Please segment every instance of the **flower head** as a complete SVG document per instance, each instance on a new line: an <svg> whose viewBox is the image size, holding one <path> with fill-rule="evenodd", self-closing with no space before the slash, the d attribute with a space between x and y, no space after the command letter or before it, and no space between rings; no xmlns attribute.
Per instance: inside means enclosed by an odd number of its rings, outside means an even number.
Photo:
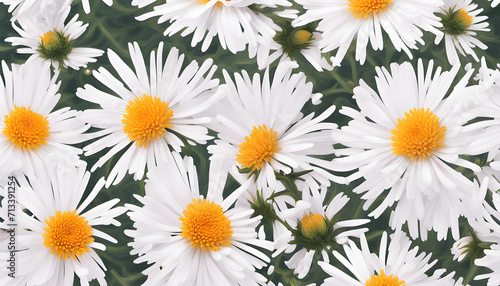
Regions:
<svg viewBox="0 0 500 286"><path fill-rule="evenodd" d="M255 74L252 81L244 70L241 75L236 72L234 82L227 72L223 71L228 88L226 92L227 101L221 102L215 108L218 112L216 116L217 121L209 127L219 132L216 144L207 148L212 155L213 160L229 160L243 172L247 173L256 180L258 189L268 185L272 187L276 185L276 173L282 172L286 174L293 172L311 171L303 176L306 180L314 178L322 184L329 185L331 181L342 181L342 179L328 172L330 161L315 158L314 155L325 155L333 153L333 147L328 136L336 128L335 124L323 121L334 112L334 106L330 107L323 113L313 118L314 114L310 114L304 117L300 111L307 101L312 101L318 96L312 94L312 84L305 81L304 73L291 74L292 69L297 65L292 62L282 62L278 66L271 81L268 68L262 79L259 74Z"/></svg>
<svg viewBox="0 0 500 286"><path fill-rule="evenodd" d="M457 51L464 56L469 53L476 61L480 61L472 48L478 47L484 50L488 47L476 38L476 31L489 31L487 20L487 16L479 16L483 9L476 9L478 4L472 4L470 0L444 0L445 4L442 8L442 12L437 14L441 19L443 34L436 34L435 44L439 44L444 34L446 53L449 61L452 65L460 63Z"/></svg>
<svg viewBox="0 0 500 286"><path fill-rule="evenodd" d="M382 50L387 43L383 38L383 30L389 37L390 41L398 51L404 50L409 58L413 58L410 49L417 49L416 43L423 43L421 29L437 34L441 33L435 28L441 26L439 18L433 13L442 6L442 1L405 1L404 6L398 1L386 0L296 0L305 8L306 12L293 21L292 25L296 27L319 21L317 30L322 33L322 38L319 42L319 47L323 52L336 51L336 55L331 58L332 66L339 66L350 47L352 42L356 40L355 55L356 60L363 64L366 59L366 49L369 42L374 50Z"/></svg>
<svg viewBox="0 0 500 286"><path fill-rule="evenodd" d="M84 111L81 118L101 130L93 135L103 137L84 147L85 155L91 155L109 147L113 147L92 167L93 171L121 150L126 150L111 172L107 181L107 186L120 182L127 172L133 174L136 180L142 179L147 165L148 169L160 161L169 161L171 149L179 153L185 142L204 144L211 137L207 135L208 130L204 125L210 119L199 115L222 97L222 88L218 89L218 80L211 78L217 67L212 65L212 60L207 60L200 67L194 60L181 72L184 56L178 54L178 49L172 48L163 64L163 42L159 45L157 53L151 52L150 74L148 75L142 53L137 43L130 43L129 50L136 73L111 50L107 52L112 65L128 88L124 87L109 71L102 67L93 73L96 78L110 89L111 93L101 91L90 85L78 89L76 95L82 99L101 105L102 109L89 109Z"/></svg>
<svg viewBox="0 0 500 286"><path fill-rule="evenodd" d="M18 185L15 192L18 203L15 207L16 225L16 262L23 266L24 270L17 273L15 279L6 275L0 278L0 285L73 285L74 277L78 277L82 286L95 279L101 285L106 285L105 276L105 266L96 250L105 250L104 241L117 242L114 238L99 228L104 225L120 225L116 218L127 210L123 207L115 207L119 199L106 200L92 208L88 207L104 185L104 178L99 179L86 198L85 194L90 178L90 173L86 171L86 164L81 161L77 166L65 164L58 156L54 155L47 159L44 168L37 169L38 179L27 181L24 176L17 176ZM0 195L5 198L0 209L0 218L7 220L11 215L12 210L7 210L7 188L0 190ZM4 261L10 256L9 251L1 250L0 256ZM99 242L94 239L99 237Z"/></svg>
<svg viewBox="0 0 500 286"><path fill-rule="evenodd" d="M270 259L257 248L272 250L273 243L257 238L256 228L261 218L260 216L253 216L253 209L241 206L232 206L240 195L246 191L247 184L237 189L226 198L222 198L222 188L225 183L226 173L210 169L209 189L205 197L200 195L197 177L192 158L187 157L183 159L175 152L174 163L151 168L147 175L145 197L135 196L143 206L125 205L131 210L128 214L134 222L134 229L124 232L135 240L129 244L133 249L130 254L137 255L136 263L146 262L151 265L143 273L148 276L146 284L158 285L168 283L187 285L259 285L267 280L255 270L262 268Z"/></svg>
<svg viewBox="0 0 500 286"><path fill-rule="evenodd" d="M360 285L373 286L382 285L391 286L414 285L453 285L453 272L443 277L444 269L437 269L430 277L426 273L438 260L430 261L431 254L427 255L423 253L418 254L418 248L410 249L411 242L402 231L396 231L391 237L390 245L387 245L387 232L383 233L378 253L372 253L369 248L365 235L361 235L360 239L361 249L352 241L344 245L344 250L347 255L345 258L337 251L333 251L333 255L353 274L351 276L333 265L322 261L318 263L324 271L332 276L324 280L324 285Z"/></svg>
<svg viewBox="0 0 500 286"><path fill-rule="evenodd" d="M254 0L175 0L156 6L154 10L136 18L141 21L156 16L160 16L158 23L170 21L171 23L163 34L170 36L182 30L181 36L193 34L191 44L193 47L202 41L201 51L206 51L210 45L214 36L218 36L220 45L223 49L227 49L233 53L247 49L251 58L255 56L260 38L272 38L279 27L268 17L252 8L259 5L275 7L278 5L290 6L292 4L285 0L272 1ZM140 7L150 4L153 1L147 0L135 0L131 3Z"/></svg>
<svg viewBox="0 0 500 286"><path fill-rule="evenodd" d="M284 21L281 25L281 31L278 31L272 39L268 39L268 43L260 45L257 55L257 61L260 69L265 68L277 59L280 58L280 62L290 60L297 61L302 55L317 71L323 71L323 69L329 70L334 69L323 56L321 51L318 45L322 38L321 33L317 32L317 23L309 23L305 25L297 27L293 27L290 21Z"/></svg>
<svg viewBox="0 0 500 286"><path fill-rule="evenodd" d="M418 237L419 229L423 239L426 239L427 230L434 229L440 239L445 238L450 227L454 238L458 239L458 217L466 214L466 202L473 197L473 182L450 167L448 163L479 171L478 166L457 156L468 153L467 144L469 138L464 126L474 116L466 111L466 105L473 96L476 88L466 86L473 70L467 73L454 87L452 91L448 91L458 70L458 65L449 72L436 71L433 78L433 61L429 62L429 68L424 73L422 61L418 61L417 73L409 63L391 64L390 70L377 68L376 82L378 93L362 81L354 90L354 97L361 111L345 107L339 112L352 118L351 122L332 137L348 148L339 150L337 155L344 156L333 160L333 169L338 171L359 170L346 178L351 181L364 176L365 181L353 190L357 193L365 193L365 210L380 196L386 198L369 215L377 217L387 208L397 202L391 221L391 227L398 229L407 221L412 237Z"/></svg>
<svg viewBox="0 0 500 286"><path fill-rule="evenodd" d="M291 207L281 204L276 211L278 216L282 218L287 226L292 229L287 241L283 239L287 236L279 237L280 242L277 245L277 249L273 255L273 257L284 251L287 252L296 251L292 256L285 264L297 274L299 279L305 277L309 272L311 265L318 261L318 257L327 257L329 252L340 247L347 242L349 237L358 237L369 229L365 227L359 227L368 223L369 219L351 219L341 220L347 217L341 210L347 205L349 198L342 193L337 194L330 200L326 200L327 190L324 186L319 189L309 186L305 183L299 184L301 190L302 198Z"/></svg>
<svg viewBox="0 0 500 286"><path fill-rule="evenodd" d="M79 159L78 154L83 153L81 149L70 145L86 141L87 137L83 134L90 126L82 123L78 118L79 112L66 108L54 110L60 98L58 91L60 83L55 83L58 73L52 76L49 63L36 62L26 63L22 65L12 65L11 71L4 61L2 67L4 80L0 83L0 149L4 150L0 159L0 165L5 168L7 173L25 174L31 178L36 177L35 170L42 167L48 155L55 153L64 156L64 161L71 164Z"/></svg>
<svg viewBox="0 0 500 286"><path fill-rule="evenodd" d="M78 14L74 16L70 21L66 21L71 9L71 1L67 1L60 3L62 1L55 1L50 3L42 10L25 17L22 17L17 20L18 25L13 23L14 29L19 33L19 37L10 37L5 40L11 42L13 46L26 46L17 50L21 53L33 54L28 61L39 60L50 61L55 68L65 69L69 67L77 70L81 67L86 67L89 62L95 62L97 57L102 55L104 51L93 48L85 48L76 46L77 40L85 31L88 25L78 21ZM37 2L47 2L45 0Z"/></svg>

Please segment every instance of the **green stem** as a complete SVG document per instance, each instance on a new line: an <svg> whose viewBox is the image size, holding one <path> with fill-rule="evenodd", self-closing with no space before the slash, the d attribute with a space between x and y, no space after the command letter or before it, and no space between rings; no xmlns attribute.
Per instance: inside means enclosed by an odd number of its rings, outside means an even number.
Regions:
<svg viewBox="0 0 500 286"><path fill-rule="evenodd" d="M464 280L463 285L467 285L475 276L475 274L478 268L478 266L474 264L473 260L471 258L471 265L468 273L465 279Z"/></svg>
<svg viewBox="0 0 500 286"><path fill-rule="evenodd" d="M353 56L350 57L351 68L352 72L352 80L354 84L354 86L358 86L359 84L359 78L357 76L357 68L356 61L353 54Z"/></svg>
<svg viewBox="0 0 500 286"><path fill-rule="evenodd" d="M119 54L128 54L128 50L125 48L115 40L115 36L110 33L100 21L97 24L99 28L99 29L102 33L112 44L116 49L118 53Z"/></svg>
<svg viewBox="0 0 500 286"><path fill-rule="evenodd" d="M352 93L352 89L346 81L340 77L340 76L337 72L338 67L335 67L330 73L337 82L343 87L345 92L353 94Z"/></svg>
<svg viewBox="0 0 500 286"><path fill-rule="evenodd" d="M291 232L295 231L294 230L287 222L283 220L279 217L277 217L276 220L282 224L284 226Z"/></svg>

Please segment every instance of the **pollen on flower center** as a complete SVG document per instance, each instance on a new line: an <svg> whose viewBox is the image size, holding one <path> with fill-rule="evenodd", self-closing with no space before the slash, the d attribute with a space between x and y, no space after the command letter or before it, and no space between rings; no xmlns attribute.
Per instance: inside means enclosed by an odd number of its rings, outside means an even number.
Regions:
<svg viewBox="0 0 500 286"><path fill-rule="evenodd" d="M159 98L144 94L143 96L135 98L133 102L131 99L125 109L122 120L124 133L126 134L130 141L136 141L135 145L141 147L147 147L150 141L162 136L165 132L165 128L172 127L171 119L173 116L173 110L169 110L169 104Z"/></svg>
<svg viewBox="0 0 500 286"><path fill-rule="evenodd" d="M46 227L42 229L46 231L43 235L45 248L51 248L51 254L56 254L60 260L62 258L65 260L71 256L76 261L76 255L80 256L85 252L91 252L87 245L93 242L95 238L91 237L93 231L92 227L88 225L88 221L83 217L76 214L76 210L72 211L64 211L66 212L57 211L55 216L50 216L49 220L45 220Z"/></svg>
<svg viewBox="0 0 500 286"><path fill-rule="evenodd" d="M179 218L182 223L180 236L185 238L189 241L190 246L198 248L203 251L207 250L212 251L218 251L222 248L230 245L233 232L231 225L231 221L224 215L222 207L214 202L211 202L205 199L193 199L192 203L187 206L185 211L183 211L183 217Z"/></svg>
<svg viewBox="0 0 500 286"><path fill-rule="evenodd" d="M439 122L439 118L428 109L420 108L415 108L405 113L405 118L399 118L395 129L392 129L391 132L394 136L391 137L392 141L392 150L395 155L403 155L409 158L413 161L416 159L424 160L434 152L444 146L446 126L442 126Z"/></svg>
<svg viewBox="0 0 500 286"><path fill-rule="evenodd" d="M392 0L349 0L349 10L356 19L365 18L365 19L377 14L377 13L385 11L392 4Z"/></svg>
<svg viewBox="0 0 500 286"><path fill-rule="evenodd" d="M304 215L304 217L300 220L301 224L301 231L304 236L311 239L319 235L320 236L324 235L326 232L327 228L325 220L323 216L319 214L314 214L310 212L309 214Z"/></svg>
<svg viewBox="0 0 500 286"><path fill-rule="evenodd" d="M379 275L373 275L365 282L365 286L406 286L405 281L399 280L398 276L394 276L394 278L392 274L390 276L386 276L383 269L381 269Z"/></svg>
<svg viewBox="0 0 500 286"><path fill-rule="evenodd" d="M239 152L236 156L236 161L244 168L252 168L252 170L260 170L264 166L265 162L269 162L276 151L277 152L280 150L277 146L277 132L267 128L265 124L257 127L254 126L250 135L245 137L245 141L239 145Z"/></svg>
<svg viewBox="0 0 500 286"><path fill-rule="evenodd" d="M11 143L17 148L21 148L24 150L38 149L42 145L46 145L47 143L46 139L50 136L49 126L49 122L47 117L32 111L29 107L19 107L14 104L14 110L9 111L9 115L5 115L4 123L5 127L2 132L2 133L6 135Z"/></svg>

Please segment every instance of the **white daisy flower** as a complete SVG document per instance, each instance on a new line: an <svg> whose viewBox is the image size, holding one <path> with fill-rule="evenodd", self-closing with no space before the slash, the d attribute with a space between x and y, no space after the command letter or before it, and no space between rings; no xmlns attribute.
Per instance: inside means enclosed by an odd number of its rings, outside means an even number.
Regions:
<svg viewBox="0 0 500 286"><path fill-rule="evenodd" d="M153 11L137 17L137 20L142 21L159 15L158 23L171 22L163 35L170 36L182 30L181 37L193 34L191 44L192 48L202 41L201 51L206 51L210 45L214 36L218 36L221 47L235 53L245 50L248 44L249 57L253 58L256 54L259 37L272 38L279 27L268 17L256 10L260 4L267 7L288 6L292 5L286 0L274 0L270 1L259 0L173 0L161 5L155 6ZM151 0L133 0L132 4L141 7L151 3Z"/></svg>
<svg viewBox="0 0 500 286"><path fill-rule="evenodd" d="M318 46L325 52L337 50L336 55L331 58L333 66L339 66L354 39L356 39L356 52L355 57L362 65L366 60L366 48L369 41L374 50L383 50L384 43L382 29L387 34L397 51L404 50L411 60L412 56L410 49L417 49L416 43L424 43L422 39L423 34L420 29L438 34L441 33L434 27L440 27L439 18L433 14L444 4L439 0L327 0L297 0L296 2L304 6L307 12L293 21L293 26L300 26L319 20L318 28L323 38Z"/></svg>
<svg viewBox="0 0 500 286"><path fill-rule="evenodd" d="M311 265L316 262L321 258L328 261L328 252L342 244L346 243L349 237L358 237L368 230L368 228L356 228L370 222L370 219L352 219L338 221L343 218L341 211L350 199L342 193L337 194L334 198L329 201L326 200L327 188L323 186L319 189L309 188L305 183L301 188L302 198L291 208L283 208L278 211L278 216L282 217L291 230L292 236L290 236L286 244L281 243L276 246L277 250L273 253L273 257L284 251L288 253L294 251L293 255L285 264L297 274L299 279L304 278L309 272Z"/></svg>
<svg viewBox="0 0 500 286"><path fill-rule="evenodd" d="M84 11L87 14L89 14L91 10L89 2L89 0L82 0L82 3ZM111 6L112 6L113 2L113 0L102 0L106 5ZM153 0L155 1L157 0Z"/></svg>
<svg viewBox="0 0 500 286"><path fill-rule="evenodd" d="M500 0L489 0L491 3L492 1L491 6L491 7L495 8L500 2Z"/></svg>
<svg viewBox="0 0 500 286"><path fill-rule="evenodd" d="M292 62L284 62L279 64L271 81L268 68L261 81L260 74L255 74L252 81L245 70L240 74L236 73L234 82L226 71L222 71L228 87L225 101L216 106L218 122L210 127L219 132L216 144L208 147L209 153L213 154L212 159L231 160L233 164L255 176L258 188L277 185L275 172L289 173L313 170L302 177L316 178L321 184L329 185L331 180L336 182L343 181L343 178L337 177L325 170L330 168L331 162L313 157L315 155L327 155L333 153L333 146L329 137L337 125L323 121L333 113L335 106L328 108L325 112L314 118L312 113L304 117L300 111L306 102L310 100L315 101L321 94L312 94L312 83L306 83L306 78L303 73L291 74L298 65Z"/></svg>
<svg viewBox="0 0 500 286"><path fill-rule="evenodd" d="M268 66L277 59L279 58L280 62L285 61L296 60L301 54L317 71L323 71L323 69L332 70L333 68L323 56L321 51L319 48L319 44L322 39L322 34L316 31L316 24L312 23L296 28L292 27L290 22L285 22L281 30L271 39L269 39L267 44L260 44L257 54L257 61L260 69L266 68Z"/></svg>
<svg viewBox="0 0 500 286"><path fill-rule="evenodd" d="M223 95L223 89L218 88L219 80L212 77L217 67L212 65L212 59L206 60L200 67L195 60L181 71L185 55L179 55L176 48L171 49L163 65L163 43L159 44L157 53L151 51L149 75L140 49L137 43L129 43L129 50L135 72L112 50L108 50L108 57L115 70L127 87L107 70L102 67L93 72L94 77L108 87L111 93L99 90L91 85L85 85L83 89L79 88L76 94L79 98L101 105L102 109L89 109L84 111L81 118L94 127L104 129L93 134L103 137L84 147L85 155L89 156L107 148L113 147L95 163L91 171L101 166L121 150L126 149L110 173L105 187L119 183L128 171L137 180L142 179L147 165L148 169L159 162L167 160L170 156L170 146L179 153L187 138L189 144L204 144L213 137L207 135L208 129L202 125L209 121L209 117L199 117L199 113L207 109Z"/></svg>
<svg viewBox="0 0 500 286"><path fill-rule="evenodd" d="M129 244L133 249L130 254L139 256L134 262L139 263L146 262L152 265L142 273L148 277L144 285L251 285L264 284L267 280L255 270L262 269L271 259L256 248L272 250L274 244L257 238L256 227L260 220L260 216L252 217L253 209L241 207L231 207L242 192L246 191L247 186L243 185L226 198L222 198L222 189L209 186L208 194L204 197L200 195L196 170L192 158L181 159L179 154L174 154L176 164L169 164L164 166L151 168L148 172L145 188L145 197L135 196L143 206L125 205L131 210L128 214L133 221L135 229L125 230L125 234L135 239ZM215 172L224 175L224 179L214 178L220 182L225 183L225 172ZM209 177L212 181L214 173L211 169Z"/></svg>
<svg viewBox="0 0 500 286"><path fill-rule="evenodd" d="M447 58L451 65L460 64L460 62L457 51L462 55L469 54L477 61L480 61L473 49L476 46L484 50L488 47L476 38L476 31L490 31L488 27L488 22L482 22L489 18L486 16L478 16L484 9L476 9L478 4L471 4L471 0L443 0L445 5L441 8L442 12L437 14L441 19L443 33L436 35L435 43L439 45L444 35Z"/></svg>
<svg viewBox="0 0 500 286"><path fill-rule="evenodd" d="M339 112L354 119L334 134L334 140L349 148L336 151L338 155L348 155L333 161L333 168L337 171L359 170L346 178L349 182L364 176L365 181L354 189L354 193L365 193L362 198L366 201L364 208L368 209L381 195L385 198L369 215L377 218L390 206L398 202L390 222L391 228L399 228L407 221L412 238L418 237L420 223L420 237L425 241L428 230L435 229L439 239L445 238L450 227L454 238L459 238L458 217L463 214L472 195L473 182L452 168L449 164L464 167L478 172L480 167L458 156L466 153L467 133L463 132L463 125L471 118L463 109L463 105L474 92L474 88L466 86L473 70L469 70L463 78L448 92L460 66L453 67L451 71L441 73L441 68L437 69L433 77L433 60L430 61L426 73L422 63L419 59L417 73L409 62L401 64L394 63L390 65L390 71L384 68L376 68L377 75L376 80L378 93L360 79L360 85L354 89L354 98L361 111L344 106Z"/></svg>
<svg viewBox="0 0 500 286"><path fill-rule="evenodd" d="M43 11L26 17L18 18L17 23L12 23L14 29L19 33L20 37L8 37L4 41L11 42L13 46L26 46L23 48L19 48L17 53L28 54L32 54L28 60L31 61L39 59L51 62L54 67L65 69L69 67L77 70L81 67L86 67L87 63L96 61L95 57L101 56L103 51L95 48L73 47L75 40L84 33L88 25L78 21L78 14L65 24L66 19L71 9L70 2L66 2L62 7L59 2L54 2Z"/></svg>
<svg viewBox="0 0 500 286"><path fill-rule="evenodd" d="M88 139L84 132L90 127L77 118L80 113L67 107L56 110L54 109L61 96L58 92L60 82L56 83L58 72L52 77L49 63L34 62L21 65L12 64L12 71L10 71L6 63L2 60L3 80L0 78L0 129L0 165L0 169L4 168L7 173L22 173L32 178L36 177L35 170L45 164L47 155L53 153L62 155L65 161L72 163L79 160L78 154L82 153L82 149L68 145L80 143Z"/></svg>
<svg viewBox="0 0 500 286"><path fill-rule="evenodd" d="M106 247L103 243L94 241L95 237L114 243L118 243L113 237L98 229L100 225L110 225L119 226L120 224L115 218L127 210L123 207L114 207L120 199L114 199L88 209L89 205L98 194L104 183L104 177L97 182L86 198L83 197L90 178L90 173L85 171L86 164L81 161L83 165L73 166L57 163L60 159L56 158L45 162L47 168L37 170L40 174L37 180L32 180L28 183L21 175L17 177L21 185L16 190L16 200L20 203L16 207L16 233L15 246L17 250L15 258L18 266L15 272L15 278L4 276L0 277L0 285L73 285L75 273L81 285L89 285L89 281L96 279L100 285L106 285L105 274L106 267L95 250L105 251ZM6 189L3 189L4 200L0 215L4 220L8 217ZM1 260L6 261L9 254L6 247L2 247L0 251Z"/></svg>
<svg viewBox="0 0 500 286"><path fill-rule="evenodd" d="M322 261L318 262L322 269L332 276L324 280L323 286L332 285L358 286L371 285L410 285L414 286L425 285L431 285L438 286L447 285L451 286L455 285L455 281L452 279L454 272L442 277L446 270L442 269L436 269L430 277L426 274L435 264L437 260L430 261L432 254L418 253L418 247L410 249L412 243L402 231L396 231L391 237L390 245L387 245L387 232L383 233L378 254L371 252L366 239L362 234L360 241L361 249L351 240L344 247L345 257L335 250L332 254L351 272L351 276L334 266Z"/></svg>

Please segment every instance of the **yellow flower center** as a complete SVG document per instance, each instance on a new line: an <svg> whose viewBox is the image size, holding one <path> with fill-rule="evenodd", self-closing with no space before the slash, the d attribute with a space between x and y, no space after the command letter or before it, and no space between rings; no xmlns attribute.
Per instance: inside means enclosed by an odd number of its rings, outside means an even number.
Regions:
<svg viewBox="0 0 500 286"><path fill-rule="evenodd" d="M43 34L43 36L39 36L39 37L41 40L43 45L46 46L50 45L51 44L55 41L57 41L57 36L55 32L57 32L56 28L54 28L54 31L50 31L46 33Z"/></svg>
<svg viewBox="0 0 500 286"><path fill-rule="evenodd" d="M5 127L2 132L2 133L6 135L13 145L17 148L21 148L24 150L38 149L41 145L46 145L47 143L46 139L50 136L48 117L34 112L29 108L14 106L14 110L9 111L9 115L5 115L4 123Z"/></svg>
<svg viewBox="0 0 500 286"><path fill-rule="evenodd" d="M392 148L394 155L403 155L409 158L411 158L412 162L416 159L424 160L434 152L444 146L446 126L442 126L439 122L439 118L428 109L420 108L415 108L405 113L405 118L399 118L395 129L392 129L391 132L394 136L391 137L392 141Z"/></svg>
<svg viewBox="0 0 500 286"><path fill-rule="evenodd" d="M370 279L369 279L365 282L365 286L406 286L405 281L399 280L397 276L393 277L392 273L390 276L386 276L383 269L381 269L379 275L372 275Z"/></svg>
<svg viewBox="0 0 500 286"><path fill-rule="evenodd" d="M297 45L301 45L305 44L311 39L312 35L312 33L306 30L299 30L295 32L294 33L292 37L292 44Z"/></svg>
<svg viewBox="0 0 500 286"><path fill-rule="evenodd" d="M187 206L185 211L183 211L183 217L178 219L182 222L181 231L181 237L185 237L190 243L190 246L199 248L203 251L207 250L212 251L219 251L222 247L226 247L230 245L233 232L231 226L231 222L224 214L221 206L205 199L193 199L192 203Z"/></svg>
<svg viewBox="0 0 500 286"><path fill-rule="evenodd" d="M382 12L386 10L392 4L392 0L349 0L349 9L352 14L356 19L365 18L365 19L377 14L378 12Z"/></svg>
<svg viewBox="0 0 500 286"><path fill-rule="evenodd" d="M265 162L269 162L276 151L277 152L281 149L277 147L277 132L271 128L267 129L266 125L256 127L254 126L251 134L245 137L245 141L239 145L239 152L236 156L236 161L241 164L243 168L252 167L252 170L260 170L264 166Z"/></svg>
<svg viewBox="0 0 500 286"><path fill-rule="evenodd" d="M130 100L127 106L121 122L124 124L123 129L130 141L136 141L136 146L143 147L147 147L151 140L164 136L165 128L172 127L171 119L173 116L173 110L169 110L169 104L159 98L144 94L142 97L136 97L133 102Z"/></svg>
<svg viewBox="0 0 500 286"><path fill-rule="evenodd" d="M326 224L325 220L322 215L318 214L314 214L310 212L309 214L304 215L304 216L301 220L302 229L301 230L302 234L306 237L311 239L319 235L323 235L327 232Z"/></svg>
<svg viewBox="0 0 500 286"><path fill-rule="evenodd" d="M51 254L56 254L60 260L62 256L64 260L71 257L76 261L76 255L80 256L85 252L91 252L87 245L93 242L95 238L91 237L93 233L92 227L88 225L88 221L83 217L76 214L76 210L72 211L64 211L66 212L57 211L55 216L50 216L49 220L45 220L46 227L42 228L47 232L43 234L45 247L51 248Z"/></svg>
<svg viewBox="0 0 500 286"><path fill-rule="evenodd" d="M466 29L470 27L472 25L473 17L471 16L462 8L457 11L457 17L462 21L463 25L465 28Z"/></svg>

